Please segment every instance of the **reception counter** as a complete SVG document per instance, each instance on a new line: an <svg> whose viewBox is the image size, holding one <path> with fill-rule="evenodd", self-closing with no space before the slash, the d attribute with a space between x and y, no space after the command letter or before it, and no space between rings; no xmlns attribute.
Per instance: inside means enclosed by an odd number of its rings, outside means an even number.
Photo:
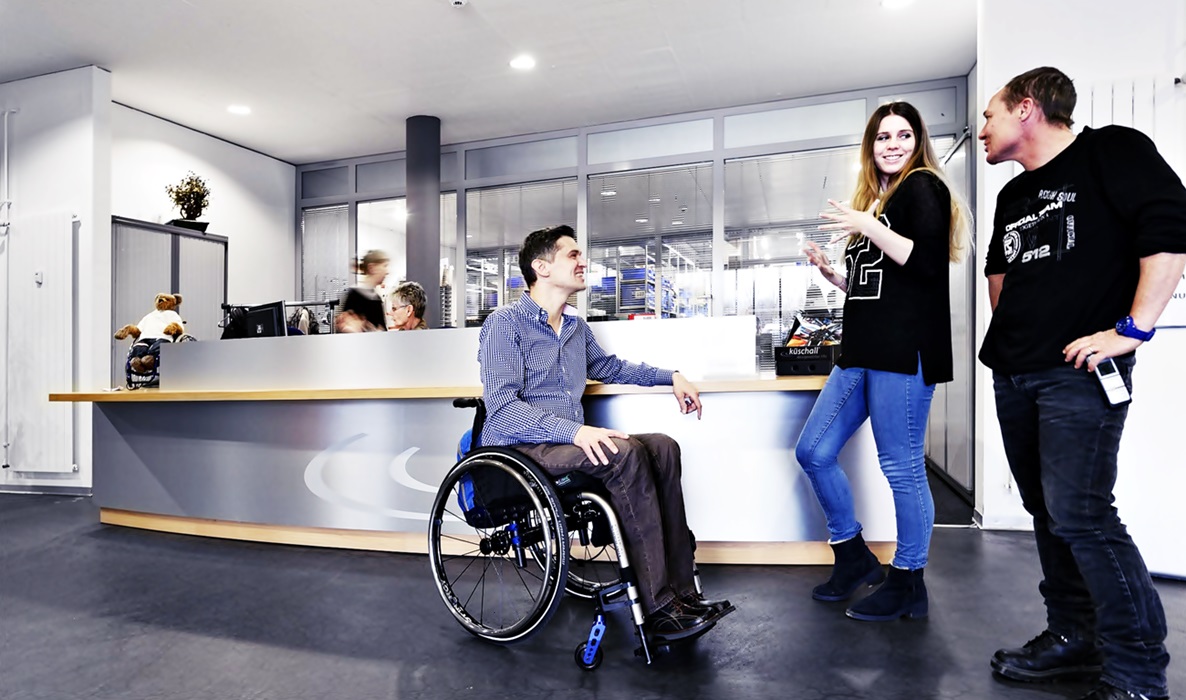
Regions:
<svg viewBox="0 0 1186 700"><path fill-rule="evenodd" d="M93 495L105 523L197 535L282 543L409 552L426 551L426 522L437 487L454 462L457 440L473 421L472 411L452 408L452 398L481 395L477 382L439 380L476 378L476 328L413 333L199 342L164 348L160 390L71 392L51 395L50 400L93 403ZM697 558L704 563L831 563L825 527L809 483L794 460L793 446L823 383L824 377L760 378L753 373L752 319L698 319L725 333L712 349L692 346L702 354L743 353L734 367L717 356L712 368L735 374L748 367L749 377L712 378L689 357L657 358L653 364L680 368L701 389L704 419L681 414L669 388L590 384L584 398L587 422L634 432L665 432L679 441L684 457L684 483L689 521L701 544ZM879 470L871 433L866 426L852 439L841 458L848 470L866 536L885 559L891 553L894 530L891 494ZM704 328L678 322L660 321L643 323L593 324L600 342L612 352L649 361L656 353L627 353L615 332L660 338L668 349L684 332L704 338ZM286 386L284 371L307 365L311 348L333 362L371 366L357 378L340 368L331 387ZM380 368L376 355L398 362L413 357L438 357L422 371L396 382ZM197 389L195 367L222 367ZM229 369L224 362L229 351L243 360ZM748 322L740 341L729 340Z"/></svg>

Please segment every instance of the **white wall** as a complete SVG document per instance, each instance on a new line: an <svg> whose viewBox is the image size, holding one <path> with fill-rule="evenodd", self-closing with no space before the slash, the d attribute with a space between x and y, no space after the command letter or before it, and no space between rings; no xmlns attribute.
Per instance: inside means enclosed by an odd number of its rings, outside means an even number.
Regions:
<svg viewBox="0 0 1186 700"><path fill-rule="evenodd" d="M63 348L42 357L40 363L75 363L75 386L57 386L34 390L8 396L17 438L30 441L50 439L34 418L23 415L21 401L44 407L48 391L102 388L108 386L111 322L111 215L161 222L177 217L163 188L193 170L208 180L212 190L211 205L202 218L211 222L210 232L228 237L228 294L233 303L295 297L295 167L271 158L111 102L111 74L94 66L0 84L0 110L19 109L10 119L10 135L13 232L29 228L29 222L51 215L76 216L80 222L77 265L77 335L73 348ZM74 405L74 451L78 472L50 473L0 471L0 490L88 490L91 485L91 405ZM0 312L0 354L40 320L22 317L20 308L10 308L6 294L9 280L31 279L34 271L0 266L0 310L7 309L9 321ZM16 358L2 357L4 368L11 369ZM9 339L9 327L23 334ZM0 263L6 252L0 241Z"/></svg>
<svg viewBox="0 0 1186 700"><path fill-rule="evenodd" d="M295 166L120 105L112 105L112 214L161 224L180 216L165 192L165 186L180 181L190 169L207 181L211 190L210 205L201 220L210 222L209 233L228 237L228 300L232 303L255 303L283 298L293 300L298 294L295 270L296 234L294 229ZM137 319L122 321L133 324Z"/></svg>
<svg viewBox="0 0 1186 700"><path fill-rule="evenodd" d="M13 237L33 228L46 218L75 216L80 220L77 275L77 333L73 347L44 348L40 364L48 366L75 361L78 386L92 386L106 381L110 307L110 123L111 75L105 71L90 67L0 84L0 109L19 109L10 119L11 182ZM11 469L0 473L0 488L38 485L69 488L90 486L90 411L88 406L75 408L75 454L80 471L55 474L18 473ZM40 431L35 412L48 408L47 393L40 389L28 389L37 395L14 394L6 397L14 415L4 417L13 439L31 442L60 439ZM32 335L41 319L33 318L4 298L0 309L6 309L9 326L0 329L3 342L0 352L11 346L15 357L3 357L4 371L11 371L29 358L16 356L20 345ZM35 270L6 266L4 283L31 280ZM46 284L51 284L54 271L68 269L69 260L37 261L37 268L45 266Z"/></svg>
<svg viewBox="0 0 1186 700"><path fill-rule="evenodd" d="M1186 74L1186 4L1178 0L1133 0L1119 5L1109 0L1081 0L1070 12L1066 3L1050 0L980 0L977 84L970 87L978 99L977 113L982 112L989 98L1014 75L1044 64L1058 67L1074 80L1081 97L1095 84L1140 78L1161 79L1167 86L1170 76ZM1138 351L1138 365L1134 375L1134 398L1120 452L1121 476L1116 490L1120 511L1154 571L1186 576L1186 551L1173 541L1179 531L1164 525L1186 488L1186 460L1167 417L1182 415L1186 384L1179 359L1186 354L1186 330L1165 329L1147 346ZM981 366L977 375L978 461L977 509L986 528L1030 527L1009 477L995 415L990 374ZM1168 87L1158 93L1158 124L1154 138L1167 158L1185 178L1182 133L1186 133L1186 86ZM977 165L978 251L982 270L998 191L1019 169L1014 164L987 166L981 157ZM982 340L989 315L986 284L980 276L977 332Z"/></svg>

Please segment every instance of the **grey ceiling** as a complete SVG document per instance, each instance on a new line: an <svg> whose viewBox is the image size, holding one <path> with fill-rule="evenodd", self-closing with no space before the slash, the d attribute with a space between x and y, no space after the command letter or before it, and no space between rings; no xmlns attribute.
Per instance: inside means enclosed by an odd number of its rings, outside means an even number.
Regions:
<svg viewBox="0 0 1186 700"><path fill-rule="evenodd" d="M296 164L404 149L404 119L420 113L441 117L443 143L457 143L967 74L976 60L976 0L918 0L904 10L886 10L875 0L476 0L458 9L441 0L0 0L0 83L94 63L112 72L113 100ZM508 60L522 51L536 55L538 67L522 74L509 68ZM246 118L226 113L229 103L249 104L255 112Z"/></svg>

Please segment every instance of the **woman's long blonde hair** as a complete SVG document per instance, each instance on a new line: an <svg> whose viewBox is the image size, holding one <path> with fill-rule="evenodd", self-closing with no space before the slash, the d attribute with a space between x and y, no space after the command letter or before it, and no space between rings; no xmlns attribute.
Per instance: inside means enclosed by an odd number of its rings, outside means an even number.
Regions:
<svg viewBox="0 0 1186 700"><path fill-rule="evenodd" d="M867 124L860 149L860 172L857 186L851 200L852 208L865 212L875 200L881 200L874 215L880 215L902 181L912 172L922 170L932 173L946 186L950 195L951 207L949 238L949 262L958 262L968 241L971 224L970 212L962 197L957 194L944 174L932 147L927 129L917 109L909 103L900 101L883 104L876 109ZM907 163L898 173L890 176L884 192L880 182L881 174L876 165L873 154L873 147L883 119L891 115L901 116L909 123L914 133L916 146Z"/></svg>

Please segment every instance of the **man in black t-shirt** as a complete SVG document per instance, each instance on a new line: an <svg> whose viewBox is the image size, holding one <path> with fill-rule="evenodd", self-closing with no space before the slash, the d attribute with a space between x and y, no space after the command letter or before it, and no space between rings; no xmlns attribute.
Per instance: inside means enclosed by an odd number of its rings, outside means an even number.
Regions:
<svg viewBox="0 0 1186 700"><path fill-rule="evenodd" d="M1071 80L1054 68L1037 68L1013 79L989 101L981 134L990 164L1016 160L1026 170L1000 190L985 270L993 314L979 357L994 373L994 387L1005 452L1026 510L1032 515L1043 578L1039 588L1047 608L1047 629L1021 648L998 650L990 663L997 674L1019 681L1053 681L1099 675L1100 684L1082 700L1167 697L1166 617L1144 562L1112 505L1118 450L1128 404L1110 405L1093 374L1100 362L1110 358L1130 392L1136 348L1152 338L1155 323L1170 299L1186 264L1186 189L1146 136L1132 129L1112 126L1074 134L1071 128L1076 96Z"/></svg>

